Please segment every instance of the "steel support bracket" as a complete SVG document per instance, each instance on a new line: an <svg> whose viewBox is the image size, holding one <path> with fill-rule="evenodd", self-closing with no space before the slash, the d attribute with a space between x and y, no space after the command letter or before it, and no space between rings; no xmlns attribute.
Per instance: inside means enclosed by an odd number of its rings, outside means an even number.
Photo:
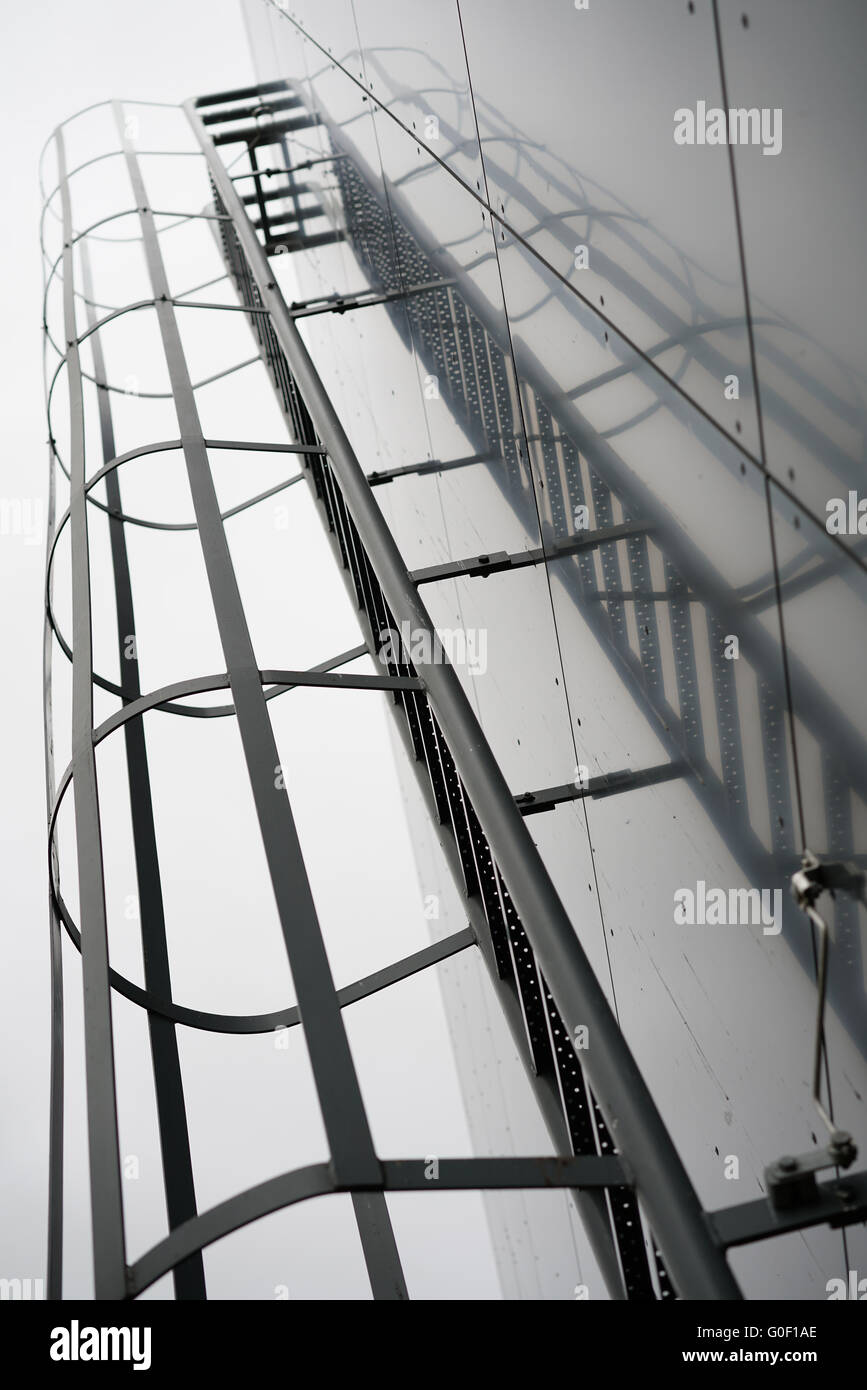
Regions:
<svg viewBox="0 0 867 1390"><path fill-rule="evenodd" d="M576 780L572 782L518 795L514 799L524 817L553 809L559 804L587 797L596 799L653 785L678 778L684 774L685 764L673 762L642 770L635 771L628 769Z"/></svg>
<svg viewBox="0 0 867 1390"><path fill-rule="evenodd" d="M768 1190L768 1199L775 1210L790 1210L813 1205L818 1199L816 1173L828 1167L849 1168L857 1156L857 1149L850 1135L844 1131L835 1131L826 1147L812 1150L797 1156L787 1155L780 1158L766 1168L764 1175Z"/></svg>
<svg viewBox="0 0 867 1390"><path fill-rule="evenodd" d="M867 1173L861 1172L842 1180L838 1178L819 1184L812 1182L812 1196L791 1206L775 1206L769 1196L707 1214L706 1220L720 1248L726 1249L821 1225L837 1229L867 1220Z"/></svg>
<svg viewBox="0 0 867 1390"><path fill-rule="evenodd" d="M823 891L847 893L857 900L867 903L867 875L854 865L835 861L822 863L812 851L806 849L802 855L801 868L791 877L791 893L798 906L803 910L813 906Z"/></svg>
<svg viewBox="0 0 867 1390"><path fill-rule="evenodd" d="M401 466L386 470L376 471L367 475L369 485L374 486L389 483L400 477L444 472L449 470L481 464L492 465L503 462L502 458L498 459L490 455L476 454L449 460L429 459L416 464Z"/></svg>
<svg viewBox="0 0 867 1390"><path fill-rule="evenodd" d="M630 521L556 540L545 546L512 553L498 552L452 561L412 572L409 577L417 585L451 578L483 576L502 571L548 562L597 548L598 546L647 534L649 527L646 522Z"/></svg>
<svg viewBox="0 0 867 1390"><path fill-rule="evenodd" d="M790 1187L796 1201L800 1200L798 1193L804 1193L806 1201L811 1199L807 1170L829 1166L849 1167L858 1153L849 1134L838 1129L822 1100L821 1087L824 1044L824 1020L828 973L829 929L827 921L814 905L822 892L838 889L851 893L855 898L865 901L865 875L856 867L836 862L822 864L812 851L805 849L800 868L791 878L791 891L796 903L807 915L818 933L817 1009L812 1078L812 1098L817 1110L829 1132L830 1140L827 1150L818 1150L809 1165L804 1162L810 1155L797 1159L788 1156L766 1170L780 1186L781 1173L790 1175L790 1181L782 1185L783 1201L787 1200Z"/></svg>
<svg viewBox="0 0 867 1390"><path fill-rule="evenodd" d="M444 1190L527 1190L545 1188L578 1189L598 1189L617 1188L631 1185L629 1174L620 1157L615 1155L579 1155L581 1156L529 1157L519 1156L397 1160L383 1161L386 1191L425 1190L434 1187Z"/></svg>

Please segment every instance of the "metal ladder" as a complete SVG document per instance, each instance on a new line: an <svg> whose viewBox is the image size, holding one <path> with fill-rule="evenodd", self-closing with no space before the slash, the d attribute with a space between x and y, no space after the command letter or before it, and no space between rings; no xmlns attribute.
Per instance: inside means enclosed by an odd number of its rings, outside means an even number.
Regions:
<svg viewBox="0 0 867 1390"><path fill-rule="evenodd" d="M314 122L311 114L280 115L300 105L284 83L272 83L185 103L215 190L213 213L240 305L197 305L169 293L154 217L120 103L113 103L120 155L132 180L152 296L111 312L110 319L146 304L155 309L181 428L180 438L114 455L108 383L95 353L104 463L90 478L84 461L82 345L107 321L89 313L86 330L77 328L76 301L93 295L76 291L75 246L88 235L74 225L62 127L56 134L61 205L64 249L48 275L64 276L64 340L48 394L65 369L71 405L68 446L51 427L51 462L70 478L70 508L49 533L46 642L54 635L73 666L73 758L54 789L48 674L47 736L51 858L53 1019L49 1298L61 1292L63 1047L59 929L63 926L82 953L88 1118L97 1298L132 1298L173 1269L178 1297L204 1297L201 1249L249 1221L310 1196L350 1192L375 1297L408 1296L384 1197L387 1191L431 1191L425 1159L381 1159L374 1150L341 1017L341 1008L459 951L478 946L521 1053L560 1157L442 1159L438 1189L569 1188L613 1297L740 1298L724 1254L729 1247L817 1224L845 1225L867 1216L867 1174L819 1185L799 1159L775 1191L784 1197L705 1213L525 826L525 814L553 809L566 794L559 787L517 799L510 791L441 646L418 590L433 578L409 574L372 493L387 477L366 478L298 332L296 319L309 312L346 312L373 302L401 301L446 380L449 324L461 351L483 346L493 388L480 393L486 415L474 426L480 447L506 455L503 486L516 500L526 493L526 473L507 444L519 434L494 340L456 291L425 264L410 237L399 253L414 274L409 287L385 279L382 293L291 308L285 302L268 265L287 226L290 252L343 236L339 229L308 233L303 224L320 216L307 188L293 187L293 213L271 217L255 152ZM285 788L274 788L275 747L267 709L268 699L302 685L385 692L466 910L469 928L338 992L333 986ZM237 719L299 1005L272 1015L232 1017L188 1009L172 1002L159 909L159 866L140 854L152 833L145 741L133 732L148 709L190 714L183 697L222 688L233 700L215 713ZM142 694L133 670L119 686L93 670L86 515L93 487L135 457L164 448L183 452L227 670ZM356 607L364 645L308 671L257 671L210 473L208 450L264 447L297 455ZM328 1136L331 1162L283 1174L200 1214L196 1207L174 1031L177 1025L249 1033L302 1024ZM204 438L176 321L184 306L246 313L284 412L292 442L267 445ZM126 1263L110 1014L112 988L149 1014L170 1233L130 1266ZM94 754L99 742L124 728L140 875L156 874L143 931L147 975L142 989L109 967ZM364 649L377 656L381 629L406 623L431 641L432 661L395 658L376 676L347 675L339 669ZM53 833L63 797L74 791L81 920L76 923L62 896ZM74 645L63 637L51 603L51 566L58 533L72 528ZM123 529L130 524L116 488L108 491L119 642L132 621ZM240 141L248 149L255 192L245 204L217 151ZM595 547L612 546L611 491L592 483ZM635 574L641 575L647 551L642 516L624 508ZM93 684L119 695L122 707L97 727L93 723ZM350 161L333 154L347 197L366 196ZM571 492L561 505L576 506L581 469L574 451ZM575 572L590 585L584 542L575 549ZM578 1029L589 1029L592 1045L579 1056L572 1044ZM590 795L616 793L616 778L583 789ZM597 609L617 631L617 599ZM653 643L642 646L644 665L653 668ZM286 150L284 178L296 173ZM492 561L475 557L478 574Z"/></svg>

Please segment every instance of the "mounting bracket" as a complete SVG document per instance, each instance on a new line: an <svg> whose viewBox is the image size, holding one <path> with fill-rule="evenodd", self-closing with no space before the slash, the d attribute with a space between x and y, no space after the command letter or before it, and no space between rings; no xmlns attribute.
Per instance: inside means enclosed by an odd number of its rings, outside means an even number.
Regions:
<svg viewBox="0 0 867 1390"><path fill-rule="evenodd" d="M821 1101L821 1070L823 1050L829 932L827 921L815 908L816 901L824 891L844 891L865 902L865 874L855 866L837 862L822 863L812 851L805 849L801 859L801 867L791 876L791 891L795 902L809 917L819 931L818 992L812 1085L812 1099L831 1136L828 1145L799 1155L783 1155L764 1170L769 1200L776 1210L813 1207L819 1199L815 1173L830 1167L849 1168L859 1152L850 1134L836 1127Z"/></svg>
<svg viewBox="0 0 867 1390"><path fill-rule="evenodd" d="M770 1204L778 1211L814 1206L820 1200L816 1179L817 1172L830 1167L849 1168L857 1156L857 1149L850 1135L843 1131L835 1131L827 1146L795 1156L785 1155L764 1170Z"/></svg>

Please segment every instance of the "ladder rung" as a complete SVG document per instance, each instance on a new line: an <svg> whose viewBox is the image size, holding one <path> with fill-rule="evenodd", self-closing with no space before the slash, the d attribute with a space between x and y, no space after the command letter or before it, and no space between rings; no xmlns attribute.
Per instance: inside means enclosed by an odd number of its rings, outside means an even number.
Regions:
<svg viewBox="0 0 867 1390"><path fill-rule="evenodd" d="M294 119L275 122L268 124L245 126L236 130L220 132L213 137L214 144L219 145L235 143L258 144L273 144L281 135L313 126L319 123L316 117L305 115Z"/></svg>
<svg viewBox="0 0 867 1390"><path fill-rule="evenodd" d="M200 97L196 100L195 105L198 110L208 107L268 94L272 92L285 91L289 89L288 84L283 78L269 82L225 91Z"/></svg>
<svg viewBox="0 0 867 1390"><path fill-rule="evenodd" d="M265 107L268 113L289 109L300 105L300 99L296 96L290 95L280 99L263 102L260 106L252 104L234 109L213 111L202 117L203 124L210 126L233 121L252 118Z"/></svg>
<svg viewBox="0 0 867 1390"><path fill-rule="evenodd" d="M301 223L324 216L324 211L320 204L314 204L307 207L285 212L279 212L265 222L260 218L251 218L251 224L258 230L274 233L281 226L296 226Z"/></svg>
<svg viewBox="0 0 867 1390"><path fill-rule="evenodd" d="M294 186L285 184L273 188L263 189L261 194L254 193L245 195L242 200L245 205L256 205L261 201L268 201L283 197L299 196L305 194L309 194L315 191L310 184L300 183Z"/></svg>
<svg viewBox="0 0 867 1390"><path fill-rule="evenodd" d="M308 235L291 233L283 237L278 237L265 244L265 253L270 256L287 251L302 251L313 247L337 243L344 240L344 233L337 231L331 231Z"/></svg>

